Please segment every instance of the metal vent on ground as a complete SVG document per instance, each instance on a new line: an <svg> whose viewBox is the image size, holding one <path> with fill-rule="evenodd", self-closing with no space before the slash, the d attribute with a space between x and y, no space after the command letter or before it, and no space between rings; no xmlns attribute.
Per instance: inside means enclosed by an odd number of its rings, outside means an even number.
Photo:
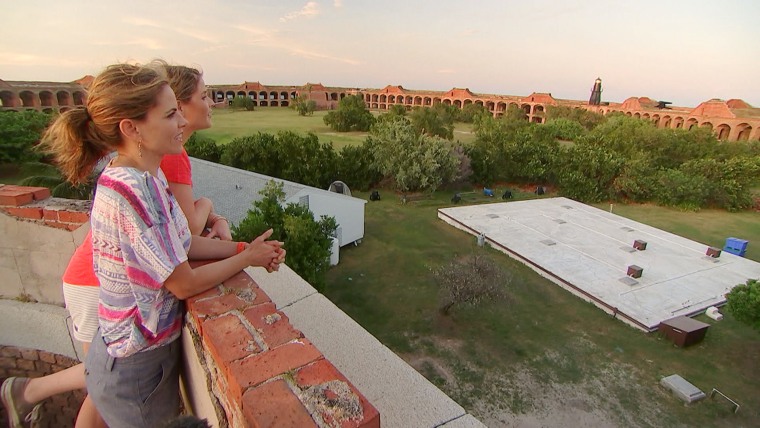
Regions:
<svg viewBox="0 0 760 428"><path fill-rule="evenodd" d="M635 230L634 229L626 226L624 226L620 228L622 229L620 230L623 230L627 232L631 232Z"/></svg>
<svg viewBox="0 0 760 428"><path fill-rule="evenodd" d="M563 224L567 223L567 222L561 219L554 219L553 221L559 224Z"/></svg>
<svg viewBox="0 0 760 428"><path fill-rule="evenodd" d="M488 214L487 217L494 219L499 218L499 215L495 214Z"/></svg>
<svg viewBox="0 0 760 428"><path fill-rule="evenodd" d="M540 241L540 242L545 245L550 246L556 245L556 242L552 240L547 239Z"/></svg>

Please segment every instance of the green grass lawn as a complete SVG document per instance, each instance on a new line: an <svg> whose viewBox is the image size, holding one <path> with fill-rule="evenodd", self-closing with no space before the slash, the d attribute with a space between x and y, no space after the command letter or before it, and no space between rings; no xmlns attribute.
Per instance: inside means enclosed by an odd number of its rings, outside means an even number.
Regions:
<svg viewBox="0 0 760 428"><path fill-rule="evenodd" d="M626 325L543 278L520 263L495 250L476 247L475 238L437 219L436 208L450 205L451 192L440 192L428 198L402 205L391 191L381 191L382 200L366 204L365 237L359 247L346 247L341 250L340 264L329 271L326 295L353 318L473 414L492 424L499 424L492 414L541 412L545 393L570 390L581 394L591 407L608 414L620 426L757 426L760 422L760 376L757 369L760 358L760 334L735 321L728 313L721 323L699 317L713 325L702 343L682 350L657 334L645 334ZM491 258L511 276L508 300L455 309L448 317L438 312L438 291L430 269L477 250ZM757 227L760 214L716 212L684 213L653 206L614 206L615 213L703 242L724 240L723 235L738 235L760 244L760 232ZM658 386L659 378L677 373L708 393L715 387L741 403L741 410L735 416L730 405L719 400L709 400L687 407ZM476 193L466 195L467 203L494 202ZM531 198L535 195L515 192L516 199Z"/></svg>
<svg viewBox="0 0 760 428"><path fill-rule="evenodd" d="M235 138L251 135L260 132L276 134L280 131L291 131L301 134L310 132L317 135L321 143L332 143L335 150L339 150L346 145L362 144L368 133L357 132L337 133L324 124L323 118L329 112L325 111L317 111L311 116L300 116L292 109L280 107L260 107L253 111L234 111L230 109L213 109L212 128L197 132L201 135L213 138L218 144L225 145Z"/></svg>
<svg viewBox="0 0 760 428"><path fill-rule="evenodd" d="M280 107L260 107L253 111L234 111L230 109L213 109L212 128L197 132L201 135L211 137L219 144L226 144L236 137L246 136L260 132L275 134L280 131L291 131L299 133L311 132L317 135L321 143L332 143L335 149L339 150L346 145L355 145L363 143L368 134L364 132L337 133L324 124L323 118L329 111L317 111L311 116L300 116L292 109ZM454 131L454 139L467 144L475 140L471 124L456 123ZM383 113L378 111L372 111L377 115Z"/></svg>

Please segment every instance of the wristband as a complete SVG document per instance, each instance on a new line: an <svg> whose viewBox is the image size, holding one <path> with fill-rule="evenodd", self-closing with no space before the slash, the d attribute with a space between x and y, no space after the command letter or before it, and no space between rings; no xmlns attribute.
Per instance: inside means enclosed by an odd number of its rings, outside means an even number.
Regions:
<svg viewBox="0 0 760 428"><path fill-rule="evenodd" d="M236 254L240 254L241 253L245 250L247 246L245 242L237 242L236 250Z"/></svg>

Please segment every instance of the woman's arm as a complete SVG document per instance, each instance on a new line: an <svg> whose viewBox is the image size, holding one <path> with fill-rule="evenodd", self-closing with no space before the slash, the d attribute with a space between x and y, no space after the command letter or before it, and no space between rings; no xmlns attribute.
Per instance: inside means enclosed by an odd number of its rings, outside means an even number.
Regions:
<svg viewBox="0 0 760 428"><path fill-rule="evenodd" d="M210 255L221 256L226 253L228 257L222 260L192 269L187 261L178 265L164 283L165 287L179 299L184 299L212 288L248 266L262 266L268 268L279 260L283 251L278 246L278 241L265 241L272 233L271 229L250 243L238 254L234 254L237 250L237 243L222 241L194 236L190 252L194 255ZM192 247L199 247L194 253Z"/></svg>
<svg viewBox="0 0 760 428"><path fill-rule="evenodd" d="M197 201L194 199L192 186L187 184L182 184L174 182L168 182L169 188L174 196L188 221L189 227L192 235L196 236L201 234L205 228L210 214L213 210L213 205L209 199L205 198L201 198Z"/></svg>

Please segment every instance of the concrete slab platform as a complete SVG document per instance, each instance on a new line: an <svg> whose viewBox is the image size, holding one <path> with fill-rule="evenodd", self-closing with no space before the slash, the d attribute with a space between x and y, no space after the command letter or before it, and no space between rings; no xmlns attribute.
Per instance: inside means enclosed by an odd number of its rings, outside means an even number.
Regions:
<svg viewBox="0 0 760 428"><path fill-rule="evenodd" d="M691 403L706 398L705 393L695 386L680 376L681 375L673 374L675 375L668 376L661 379L660 384L682 400L687 403Z"/></svg>
<svg viewBox="0 0 760 428"><path fill-rule="evenodd" d="M438 209L438 217L456 227L474 235L484 234L489 244L524 263L545 277L629 324L645 331L656 330L661 321L682 315L690 316L725 303L725 295L736 285L760 276L760 263L723 252L719 258L706 257L708 246L608 212L565 198L548 198L533 200ZM628 275L628 266L642 267L642 276L634 279ZM636 240L646 241L646 250L640 251L632 248Z"/></svg>

